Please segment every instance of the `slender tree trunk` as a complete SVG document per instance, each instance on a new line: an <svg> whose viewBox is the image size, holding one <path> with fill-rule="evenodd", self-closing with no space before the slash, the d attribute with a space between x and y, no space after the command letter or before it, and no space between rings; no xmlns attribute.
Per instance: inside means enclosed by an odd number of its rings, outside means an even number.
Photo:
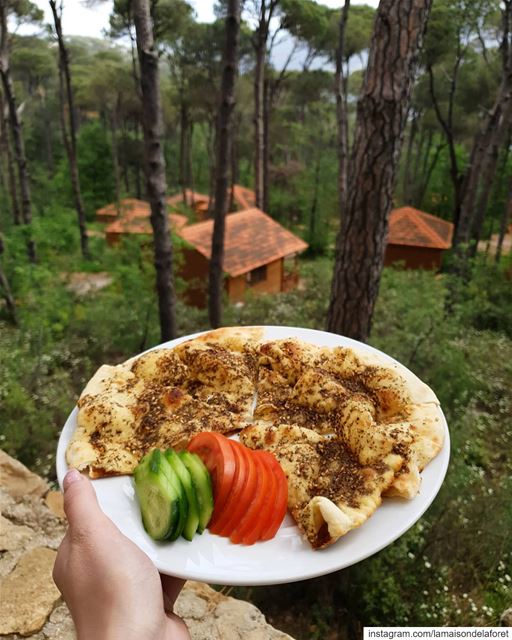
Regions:
<svg viewBox="0 0 512 640"><path fill-rule="evenodd" d="M240 124L240 115L236 113L233 119L232 130L230 160L231 158L231 169L230 174L231 182L229 196L229 204L228 211L235 211L234 188L239 179L239 165L238 142L238 135Z"/></svg>
<svg viewBox="0 0 512 640"><path fill-rule="evenodd" d="M7 27L6 2L0 2L0 73L5 100L7 105L18 173L21 201L21 215L23 223L27 228L27 254L31 262L36 262L36 250L31 231L32 215L32 206L30 188L30 180L23 139L22 125L17 112L17 108L10 71L8 33Z"/></svg>
<svg viewBox="0 0 512 640"><path fill-rule="evenodd" d="M441 151L445 148L446 144L442 142L437 145L434 154L430 163L424 172L423 176L413 202L414 206L415 206L421 209L423 202L431 177L439 158Z"/></svg>
<svg viewBox="0 0 512 640"><path fill-rule="evenodd" d="M4 107L3 102L3 95L0 91L0 142L2 155L2 159L5 159L5 164L7 173L8 189L11 202L11 212L13 217L13 221L15 225L21 224L21 218L18 200L17 191L16 179L9 137L8 112Z"/></svg>
<svg viewBox="0 0 512 640"><path fill-rule="evenodd" d="M111 117L111 143L112 163L114 172L115 188L115 198L118 216L120 212L121 188L121 184L119 164L117 131L118 127L118 115L117 117L119 100L117 100L112 110Z"/></svg>
<svg viewBox="0 0 512 640"><path fill-rule="evenodd" d="M183 197L184 204L187 205L187 201L186 190L188 186L186 177L187 173L187 147L189 123L188 118L188 109L184 98L182 94L180 109L180 153L179 178L179 182Z"/></svg>
<svg viewBox="0 0 512 640"><path fill-rule="evenodd" d="M222 321L223 269L225 222L228 203L228 187L232 130L233 113L235 105L235 84L238 71L238 55L240 20L240 0L228 0L227 13L225 22L226 38L225 42L224 65L221 90L221 99L218 117L216 179L214 221L211 258L209 268L209 317L211 326L215 328L220 326Z"/></svg>
<svg viewBox="0 0 512 640"><path fill-rule="evenodd" d="M193 148L193 140L194 124L192 120L189 123L186 148L186 180L189 187L192 192L191 201L190 205L194 205L194 195L195 186L193 166L193 156L192 152Z"/></svg>
<svg viewBox="0 0 512 640"><path fill-rule="evenodd" d="M461 174L456 153L455 138L453 124L453 114L455 97L458 79L458 74L462 59L462 50L460 44L460 34L456 58L452 74L449 94L448 105L446 116L442 114L437 98L434 83L434 73L431 65L427 65L427 71L429 78L429 87L435 113L443 131L448 145L450 164L450 176L452 181L454 196L454 212L453 216L454 230L456 236L459 223L462 198L462 189L463 177Z"/></svg>
<svg viewBox="0 0 512 640"><path fill-rule="evenodd" d="M263 97L264 101L263 110L263 164L262 168L263 172L263 193L262 210L268 213L269 207L269 178L270 156L270 124L272 108L272 101L271 90L269 84L269 80L265 78Z"/></svg>
<svg viewBox="0 0 512 640"><path fill-rule="evenodd" d="M86 225L86 218L81 194L79 172L77 160L77 147L76 134L77 128L68 52L65 44L62 30L61 17L57 11L56 0L49 0L50 7L52 11L59 49L59 68L65 90L61 90L61 98L66 100L68 114L69 130L69 142L66 146L70 170L70 174L73 193L77 215L82 255L86 258L90 258Z"/></svg>
<svg viewBox="0 0 512 640"><path fill-rule="evenodd" d="M52 121L45 109L45 139L46 155L47 173L49 180L53 179L55 172L54 152L53 145L53 132Z"/></svg>
<svg viewBox="0 0 512 640"><path fill-rule="evenodd" d="M494 182L499 153L499 146L494 144L484 170L480 178L480 189L476 206L472 222L471 235L471 239L468 250L469 257L474 258L477 252L489 199Z"/></svg>
<svg viewBox="0 0 512 640"><path fill-rule="evenodd" d="M265 19L266 9L265 0L261 0L260 21L258 29L256 33L256 42L255 46L256 62L254 73L254 166L256 206L260 208L264 207L264 160L265 138L264 115L264 103L265 101L264 90L266 52L266 46L268 34L268 27Z"/></svg>
<svg viewBox="0 0 512 640"><path fill-rule="evenodd" d="M208 118L207 148L209 176L209 189L208 194L209 198L208 207L208 217L213 217L214 213L215 192L216 186L216 162L215 158L216 154L216 137L215 130L216 118L214 116Z"/></svg>
<svg viewBox="0 0 512 640"><path fill-rule="evenodd" d="M498 240L495 258L496 264L499 264L501 257L504 239L506 234L508 225L512 219L512 175L509 180L508 191L508 197L502 212L502 215L500 221L500 227Z"/></svg>
<svg viewBox="0 0 512 640"><path fill-rule="evenodd" d="M136 192L136 196L138 200L142 199L142 192L140 164L138 156L135 163L135 172ZM137 143L137 147L139 140L139 119L137 118L135 122L135 136ZM140 93L140 84L138 90Z"/></svg>
<svg viewBox="0 0 512 640"><path fill-rule="evenodd" d="M316 157L314 179L314 185L312 202L310 211L309 228L309 243L313 245L316 249L317 247L315 241L316 237L317 219L318 200L320 179L321 157L321 152L319 151Z"/></svg>
<svg viewBox="0 0 512 640"><path fill-rule="evenodd" d="M406 117L409 105L418 49L421 42L432 0L381 0L377 13L362 92L358 104L355 136L349 169L347 205L336 247L336 255L327 325L328 330L365 341L368 337L382 270L389 214Z"/></svg>
<svg viewBox="0 0 512 640"><path fill-rule="evenodd" d="M402 190L403 192L403 202L408 205L413 203L414 198L413 193L411 177L412 173L412 151L418 128L419 112L414 112L411 123L408 136L404 167L403 184Z"/></svg>
<svg viewBox="0 0 512 640"><path fill-rule="evenodd" d="M335 87L336 105L337 127L338 173L339 212L341 221L344 214L346 204L347 190L348 137L348 115L346 97L345 93L346 89L346 84L344 75L343 62L345 55L345 32L350 4L350 0L345 0L343 8L340 14L340 18L338 30L338 45L336 53Z"/></svg>
<svg viewBox="0 0 512 640"><path fill-rule="evenodd" d="M145 160L147 191L151 207L151 222L153 230L154 254L161 334L162 342L176 337L175 294L172 274L173 254L165 197L166 190L165 162L162 144L163 128L158 63L158 54L155 48L149 0L133 0L133 9L139 59L143 120Z"/></svg>
<svg viewBox="0 0 512 640"><path fill-rule="evenodd" d="M454 248L469 242L472 223L474 219L480 185L487 190L487 186L483 181L492 182L495 170L498 150L505 136L512 121L512 64L511 70L504 78L493 107L490 112L484 127L476 136L464 182L459 223L455 231L453 243Z"/></svg>
<svg viewBox="0 0 512 640"><path fill-rule="evenodd" d="M10 319L13 324L17 324L16 306L15 301L10 288L9 282L2 268L1 260L4 250L3 240L0 235L0 291L5 302Z"/></svg>

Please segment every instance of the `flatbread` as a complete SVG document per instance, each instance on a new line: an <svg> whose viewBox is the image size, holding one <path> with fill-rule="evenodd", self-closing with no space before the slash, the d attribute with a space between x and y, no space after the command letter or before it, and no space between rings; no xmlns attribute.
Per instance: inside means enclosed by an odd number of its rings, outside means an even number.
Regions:
<svg viewBox="0 0 512 640"><path fill-rule="evenodd" d="M303 535L315 549L326 547L348 532L364 523L381 503L382 492L390 486L403 461L401 457L391 453L372 465L361 465L357 459L339 438L329 438L309 429L290 425L270 426L259 423L246 428L240 434L240 441L251 448L263 448L272 452L280 463L288 480L288 506Z"/></svg>
<svg viewBox="0 0 512 640"><path fill-rule="evenodd" d="M392 452L402 455L404 462L389 490L390 494L411 498L418 493L420 485L420 471L442 449L444 429L439 412L439 402L432 390L404 367L370 351L345 347L323 348L289 339L264 343L259 349L258 386L258 400L255 410L255 418L269 425L277 424L307 428L321 434L331 434L341 439L363 465L373 464Z"/></svg>
<svg viewBox="0 0 512 640"><path fill-rule="evenodd" d="M66 458L69 465L88 472L91 478L131 473L145 453L153 448L183 447L195 433L208 430L229 434L244 428L251 417L255 391L256 361L252 344L262 330L248 329L246 341L241 330L231 333L225 330L206 334L198 340L184 342L174 349L156 349L115 367L105 365L99 369L85 388L78 402L77 428L67 449Z"/></svg>

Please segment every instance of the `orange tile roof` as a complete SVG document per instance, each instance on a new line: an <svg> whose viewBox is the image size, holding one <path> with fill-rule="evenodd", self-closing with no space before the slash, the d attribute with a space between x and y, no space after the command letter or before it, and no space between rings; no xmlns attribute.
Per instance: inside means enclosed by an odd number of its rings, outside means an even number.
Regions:
<svg viewBox="0 0 512 640"><path fill-rule="evenodd" d="M149 205L147 202L133 198L126 198L119 201L119 214L123 216L129 213L139 213L141 216L145 210L149 209ZM118 216L118 210L117 203L113 202L95 211L97 216L117 218Z"/></svg>
<svg viewBox="0 0 512 640"><path fill-rule="evenodd" d="M390 214L387 244L414 246L438 249L450 249L453 232L453 224L440 218L408 206L392 210Z"/></svg>
<svg viewBox="0 0 512 640"><path fill-rule="evenodd" d="M137 234L152 235L153 231L150 221L150 209L148 204L147 211L142 212L138 211L132 212L116 220L108 225L105 229L105 234ZM185 226L188 221L185 215L173 214L168 214L169 222L174 229L177 230Z"/></svg>
<svg viewBox="0 0 512 640"><path fill-rule="evenodd" d="M309 246L304 241L293 234L260 210L255 208L230 214L226 218L226 224L224 256L224 271L233 277L246 273L258 267L269 263L273 261L304 250ZM209 260L211 256L211 249L213 226L212 219L179 229L178 234Z"/></svg>
<svg viewBox="0 0 512 640"><path fill-rule="evenodd" d="M236 184L233 187L233 199L241 209L247 209L256 206L256 196L254 191L246 187Z"/></svg>
<svg viewBox="0 0 512 640"><path fill-rule="evenodd" d="M255 206L256 202L256 197L254 191L246 187L237 184L233 186L233 198L237 205L241 209L247 209ZM185 189L187 201L189 203L193 201L195 205L204 208L205 205L209 204L210 197L207 195L195 192L189 189ZM172 206L183 202L183 193L180 192L171 196L166 199L168 205Z"/></svg>
<svg viewBox="0 0 512 640"><path fill-rule="evenodd" d="M196 192L189 189L185 189L186 198L188 203L194 202L195 205L197 203L208 202L210 196ZM166 198L167 205L172 206L183 202L183 192L181 191L178 193L173 195Z"/></svg>

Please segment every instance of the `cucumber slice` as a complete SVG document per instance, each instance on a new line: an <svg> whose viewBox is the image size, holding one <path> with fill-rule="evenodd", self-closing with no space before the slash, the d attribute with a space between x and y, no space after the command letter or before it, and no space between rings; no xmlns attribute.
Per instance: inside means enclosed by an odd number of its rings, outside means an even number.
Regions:
<svg viewBox="0 0 512 640"><path fill-rule="evenodd" d="M189 471L177 453L172 449L168 449L165 453L165 457L180 480L186 495L188 503L188 514L182 535L186 540L191 541L199 526L199 507L195 489L193 487L191 475Z"/></svg>
<svg viewBox="0 0 512 640"><path fill-rule="evenodd" d="M175 530L180 520L180 515L182 510L180 493L176 489L175 483L169 479L169 474L162 470L163 465L169 466L160 451L156 450L142 459L134 472L135 490L141 510L143 526L148 534L155 540L163 540L168 538Z"/></svg>
<svg viewBox="0 0 512 640"><path fill-rule="evenodd" d="M159 457L161 461L161 472L166 475L170 483L172 483L178 496L178 510L179 508L178 518L174 530L168 535L167 539L174 542L183 532L188 516L188 500L183 486L178 476L175 472L173 468L167 460L164 453L159 450L154 450L153 455L158 451Z"/></svg>
<svg viewBox="0 0 512 640"><path fill-rule="evenodd" d="M190 473L193 488L197 497L199 517L198 533L202 533L206 527L212 515L214 506L212 488L210 475L206 467L202 461L197 455L187 451L180 451L179 457Z"/></svg>

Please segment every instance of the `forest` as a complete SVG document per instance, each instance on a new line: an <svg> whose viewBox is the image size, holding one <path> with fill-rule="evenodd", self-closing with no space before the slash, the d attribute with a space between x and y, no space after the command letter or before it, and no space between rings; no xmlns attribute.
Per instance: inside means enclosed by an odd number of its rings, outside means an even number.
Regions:
<svg viewBox="0 0 512 640"><path fill-rule="evenodd" d="M314 0L223 0L215 4L215 22L201 23L187 0L114 0L108 31L89 38L65 33L66 3L50 0L51 23L31 0L0 0L0 447L49 480L56 483L55 452L60 431L85 384L102 363L116 364L166 340L214 327L258 324L316 328L368 342L406 365L436 391L446 416L453 445L447 478L431 508L406 534L377 554L345 570L309 581L271 587L233 588L228 592L255 603L273 625L298 639L360 638L364 625L497 625L512 601L512 393L512 0L381 0L377 8L344 0L334 9ZM248 287L241 301L227 296L224 245L227 214L233 210L233 184L254 190L255 206L308 245L298 258L298 287L258 295ZM384 264L391 210L406 205L453 224L451 244L437 269L410 269L402 262ZM206 218L212 221L211 258L202 283L206 305L192 306L184 266L189 246L169 221L166 197L184 194L172 211L193 223L199 220L190 192L206 194ZM126 234L113 245L95 212L111 203L119 218L126 198L147 202L150 227L146 234ZM263 242L254 227L254 246Z"/></svg>

